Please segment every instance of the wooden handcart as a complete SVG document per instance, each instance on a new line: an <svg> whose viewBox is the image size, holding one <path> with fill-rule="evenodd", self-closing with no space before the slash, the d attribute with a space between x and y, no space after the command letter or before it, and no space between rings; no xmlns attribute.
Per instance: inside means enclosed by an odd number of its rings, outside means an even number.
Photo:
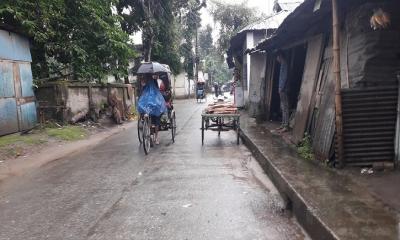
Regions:
<svg viewBox="0 0 400 240"><path fill-rule="evenodd" d="M202 137L202 145L204 145L204 130L218 131L218 135L219 137L222 131L227 131L232 130L236 131L237 140L237 144L239 144L240 130L240 114L238 113L209 113L203 112L201 116L202 116L202 123L201 127Z"/></svg>

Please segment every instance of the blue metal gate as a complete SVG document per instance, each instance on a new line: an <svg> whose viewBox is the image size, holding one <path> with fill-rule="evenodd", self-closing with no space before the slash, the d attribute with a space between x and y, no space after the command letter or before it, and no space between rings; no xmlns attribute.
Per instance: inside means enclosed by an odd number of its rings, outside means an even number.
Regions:
<svg viewBox="0 0 400 240"><path fill-rule="evenodd" d="M16 34L4 30L0 30L0 115L0 135L3 135L26 130L33 128L37 121L36 107L33 89L31 66L30 64L31 58L28 40Z"/></svg>

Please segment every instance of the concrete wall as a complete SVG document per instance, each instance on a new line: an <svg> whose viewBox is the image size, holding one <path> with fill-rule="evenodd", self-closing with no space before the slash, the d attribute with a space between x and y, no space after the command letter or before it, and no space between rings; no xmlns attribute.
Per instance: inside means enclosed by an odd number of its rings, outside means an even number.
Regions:
<svg viewBox="0 0 400 240"><path fill-rule="evenodd" d="M256 96L254 96L254 87L260 87L261 71L264 77L265 69L265 57L261 57L256 54L254 54L258 56L252 56L247 54L243 56L243 62L242 77L244 86L243 93L245 104L251 111L251 113L255 113L254 104L254 100L255 99L251 100L251 96L260 98L259 89L256 89ZM246 32L246 39L243 45L243 52L248 49L254 48L261 40L265 38L265 33L261 32ZM255 63L252 61L258 61Z"/></svg>
<svg viewBox="0 0 400 240"><path fill-rule="evenodd" d="M108 100L110 95L115 93L118 99L122 100L127 111L131 109L131 107L135 106L135 99L134 90L130 85L124 84L109 84L105 85L93 84L81 84L59 83L50 83L39 87L36 91L41 116L47 119L52 119L63 122L68 122L73 121L74 117L81 114L84 116L88 116L94 114L98 115L103 108L109 105Z"/></svg>
<svg viewBox="0 0 400 240"><path fill-rule="evenodd" d="M251 74L250 76L248 104L248 108L250 116L255 117L260 114L262 114L261 109L261 102L264 98L264 88L263 84L265 83L265 76L266 58L266 54L262 53L256 53L251 55L251 61L252 63L250 67Z"/></svg>
<svg viewBox="0 0 400 240"><path fill-rule="evenodd" d="M243 87L243 94L246 106L248 104L249 96L249 90L251 75L251 64L252 64L250 55L247 54L243 56L243 67L242 71ZM252 32L248 32L247 31L245 40L243 44L243 52L249 48L253 48L254 44L254 33Z"/></svg>
<svg viewBox="0 0 400 240"><path fill-rule="evenodd" d="M245 57L247 60L247 67L246 72L247 70L247 77L246 75L247 82L245 90L246 90L245 97L247 100L248 98L248 90L250 85L251 73L251 64L252 64L250 55L246 53ZM252 32L247 32L246 35L246 40L244 52L246 50L254 47L254 33Z"/></svg>
<svg viewBox="0 0 400 240"><path fill-rule="evenodd" d="M92 88L92 101L96 108L101 108L106 104L108 103L108 88ZM120 94L119 96L121 96Z"/></svg>
<svg viewBox="0 0 400 240"><path fill-rule="evenodd" d="M186 78L185 73L180 73L179 75L173 76L172 77L172 88L174 92L175 97L181 97L185 96L185 84Z"/></svg>
<svg viewBox="0 0 400 240"><path fill-rule="evenodd" d="M184 72L178 75L174 76L172 76L172 90L173 88L175 98L184 98L188 96L189 92L189 82L187 78L187 74ZM190 91L191 95L193 95L195 90L195 85L193 80L191 80L190 83Z"/></svg>
<svg viewBox="0 0 400 240"><path fill-rule="evenodd" d="M84 112L88 113L89 111L89 101L88 88L86 87L69 87L67 89L66 106L69 110L72 115L74 115L80 112Z"/></svg>

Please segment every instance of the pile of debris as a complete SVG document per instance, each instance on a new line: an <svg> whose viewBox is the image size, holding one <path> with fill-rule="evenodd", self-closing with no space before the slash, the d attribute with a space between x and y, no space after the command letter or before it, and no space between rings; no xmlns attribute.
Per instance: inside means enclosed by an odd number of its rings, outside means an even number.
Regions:
<svg viewBox="0 0 400 240"><path fill-rule="evenodd" d="M205 109L205 113L210 114L234 114L238 113L238 110L236 106L235 106L231 103L214 103L214 104L207 105L209 106Z"/></svg>

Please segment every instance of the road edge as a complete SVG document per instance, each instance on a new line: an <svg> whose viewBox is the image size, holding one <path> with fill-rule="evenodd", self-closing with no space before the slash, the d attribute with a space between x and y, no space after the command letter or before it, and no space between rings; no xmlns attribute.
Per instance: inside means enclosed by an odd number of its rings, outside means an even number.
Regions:
<svg viewBox="0 0 400 240"><path fill-rule="evenodd" d="M119 125L108 130L91 135L89 138L72 142L69 142L59 146L50 145L45 147L38 152L28 157L19 157L11 161L6 162L1 165L0 170L0 183L5 181L15 176L21 176L48 163L55 161L72 154L75 154L83 150L94 147L107 139L115 135L135 126L135 121L131 121L123 124L124 125Z"/></svg>
<svg viewBox="0 0 400 240"><path fill-rule="evenodd" d="M269 177L285 200L289 204L288 208L290 208L297 220L307 233L313 239L337 240L339 239L329 227L325 224L323 220L314 213L311 208L300 194L296 190L285 178L277 167L273 163L268 155L261 152L261 151L246 133L243 129L240 133L242 141L249 149L262 168Z"/></svg>

